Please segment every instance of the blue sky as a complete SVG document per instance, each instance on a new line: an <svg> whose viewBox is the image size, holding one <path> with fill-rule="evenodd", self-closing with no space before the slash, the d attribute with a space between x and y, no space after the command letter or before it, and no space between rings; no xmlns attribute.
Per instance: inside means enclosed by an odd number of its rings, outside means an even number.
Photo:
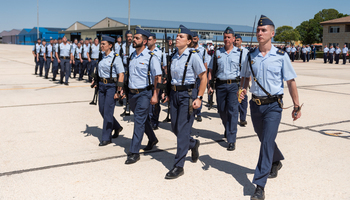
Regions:
<svg viewBox="0 0 350 200"><path fill-rule="evenodd" d="M290 1L282 0L278 1L274 0L266 0L262 1L252 0L180 0L175 1L161 0L131 0L131 18L157 19L179 21L185 21L209 23L217 23L237 25L253 25L255 14L259 17L262 13L272 19L276 26L289 25L295 27L303 21L313 18L314 14L323 9L333 8L342 13L350 14L350 0L337 0L336 2L331 0L298 0ZM102 1L96 0L39 0L40 26L45 27L58 27L66 28L71 25L76 21L88 21L97 22L108 16L111 17L128 17L128 0L106 0ZM0 31L5 30L28 28L36 27L37 21L37 0L0 0L1 9L0 16L1 21L0 26Z"/></svg>

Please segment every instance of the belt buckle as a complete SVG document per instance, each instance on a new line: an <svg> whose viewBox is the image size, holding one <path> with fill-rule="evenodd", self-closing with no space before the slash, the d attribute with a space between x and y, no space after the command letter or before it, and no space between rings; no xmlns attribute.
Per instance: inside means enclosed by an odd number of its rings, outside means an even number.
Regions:
<svg viewBox="0 0 350 200"><path fill-rule="evenodd" d="M176 91L176 85L174 85L174 91Z"/></svg>
<svg viewBox="0 0 350 200"><path fill-rule="evenodd" d="M260 99L255 99L255 103L260 106L261 104L261 103Z"/></svg>
<svg viewBox="0 0 350 200"><path fill-rule="evenodd" d="M140 93L138 89L134 89L136 90L136 94L139 94Z"/></svg>
<svg viewBox="0 0 350 200"><path fill-rule="evenodd" d="M66 59L65 55L64 57L63 55L63 59Z"/></svg>
<svg viewBox="0 0 350 200"><path fill-rule="evenodd" d="M103 78L103 83L106 84L107 84L107 79Z"/></svg>
<svg viewBox="0 0 350 200"><path fill-rule="evenodd" d="M231 84L232 82L231 78L230 80L227 80L227 84Z"/></svg>

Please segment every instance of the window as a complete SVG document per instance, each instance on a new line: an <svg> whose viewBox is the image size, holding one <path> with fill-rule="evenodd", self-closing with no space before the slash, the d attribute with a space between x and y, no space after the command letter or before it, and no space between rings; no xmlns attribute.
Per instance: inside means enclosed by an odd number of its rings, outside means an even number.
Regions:
<svg viewBox="0 0 350 200"><path fill-rule="evenodd" d="M350 32L350 25L345 25L345 32Z"/></svg>
<svg viewBox="0 0 350 200"><path fill-rule="evenodd" d="M340 26L330 26L329 31L329 33L339 33L340 28L338 27Z"/></svg>
<svg viewBox="0 0 350 200"><path fill-rule="evenodd" d="M173 33L178 33L178 31L177 30L173 30Z"/></svg>

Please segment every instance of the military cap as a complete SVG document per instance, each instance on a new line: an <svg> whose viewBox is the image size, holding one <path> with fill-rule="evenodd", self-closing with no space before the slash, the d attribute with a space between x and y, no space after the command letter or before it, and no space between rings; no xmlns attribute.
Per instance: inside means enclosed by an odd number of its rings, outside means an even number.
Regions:
<svg viewBox="0 0 350 200"><path fill-rule="evenodd" d="M58 37L58 40L62 40L62 38L60 37Z"/></svg>
<svg viewBox="0 0 350 200"><path fill-rule="evenodd" d="M42 39L38 38L37 37L37 41Z"/></svg>
<svg viewBox="0 0 350 200"><path fill-rule="evenodd" d="M236 39L242 39L241 35L239 34L235 34Z"/></svg>
<svg viewBox="0 0 350 200"><path fill-rule="evenodd" d="M261 15L260 20L259 18L258 26L261 26L270 25L274 26L274 24L269 18L264 15Z"/></svg>
<svg viewBox="0 0 350 200"><path fill-rule="evenodd" d="M226 34L231 34L235 35L235 34L232 28L231 27L227 27L224 32Z"/></svg>
<svg viewBox="0 0 350 200"><path fill-rule="evenodd" d="M85 40L89 40L88 36L87 38L86 36Z"/></svg>
<svg viewBox="0 0 350 200"><path fill-rule="evenodd" d="M92 38L89 38L89 40L92 40Z"/></svg>
<svg viewBox="0 0 350 200"><path fill-rule="evenodd" d="M68 42L71 40L67 39L67 43Z"/></svg>
<svg viewBox="0 0 350 200"><path fill-rule="evenodd" d="M136 27L135 32L135 34L141 34L147 37L148 38L150 36L150 32L142 29L138 27Z"/></svg>
<svg viewBox="0 0 350 200"><path fill-rule="evenodd" d="M106 35L102 35L101 41L105 41L114 43L115 41L116 40L112 37Z"/></svg>
<svg viewBox="0 0 350 200"><path fill-rule="evenodd" d="M121 38L121 35L117 35L117 38Z"/></svg>
<svg viewBox="0 0 350 200"><path fill-rule="evenodd" d="M156 34L154 33L150 33L150 37L151 35L155 40L156 38Z"/></svg>
<svg viewBox="0 0 350 200"><path fill-rule="evenodd" d="M42 42L46 42L45 38L44 40L43 38Z"/></svg>
<svg viewBox="0 0 350 200"><path fill-rule="evenodd" d="M128 30L124 33L126 34L124 35L131 34L133 33L129 30Z"/></svg>
<svg viewBox="0 0 350 200"><path fill-rule="evenodd" d="M193 33L193 37L198 37L198 33L196 31L194 32Z"/></svg>
<svg viewBox="0 0 350 200"><path fill-rule="evenodd" d="M94 40L98 39L99 38L95 37Z"/></svg>
<svg viewBox="0 0 350 200"><path fill-rule="evenodd" d="M169 36L168 35L167 40L171 40L173 39Z"/></svg>
<svg viewBox="0 0 350 200"><path fill-rule="evenodd" d="M83 39L80 39L80 41L83 41Z"/></svg>
<svg viewBox="0 0 350 200"><path fill-rule="evenodd" d="M184 33L189 35L193 37L193 32L186 28L185 26L181 25L179 27L178 33Z"/></svg>

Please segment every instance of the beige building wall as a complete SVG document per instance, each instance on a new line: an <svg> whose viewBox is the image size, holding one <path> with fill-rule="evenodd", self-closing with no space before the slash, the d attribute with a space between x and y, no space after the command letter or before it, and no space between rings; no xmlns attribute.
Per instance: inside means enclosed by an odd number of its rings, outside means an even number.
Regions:
<svg viewBox="0 0 350 200"><path fill-rule="evenodd" d="M74 24L67 29L65 30L67 31L76 30L89 29L89 27L77 22L74 23Z"/></svg>
<svg viewBox="0 0 350 200"><path fill-rule="evenodd" d="M109 18L106 18L102 20L92 27L90 28L93 29L102 28L117 27L125 27L127 26L123 24Z"/></svg>
<svg viewBox="0 0 350 200"><path fill-rule="evenodd" d="M350 29L349 24L348 26L345 24L335 24L333 25L323 25L323 48L324 48L326 44L329 48L329 43L338 43L340 47L344 47L343 46L346 42L349 46L350 42L350 30L347 29ZM329 31L331 26L338 26L340 30L339 29L339 33L330 33Z"/></svg>

